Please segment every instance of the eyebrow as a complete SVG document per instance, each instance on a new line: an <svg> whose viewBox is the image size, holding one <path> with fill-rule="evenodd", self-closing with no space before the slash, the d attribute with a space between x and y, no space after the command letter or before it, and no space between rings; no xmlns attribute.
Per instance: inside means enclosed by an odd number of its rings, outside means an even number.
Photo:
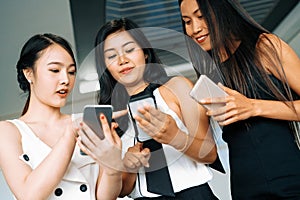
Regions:
<svg viewBox="0 0 300 200"><path fill-rule="evenodd" d="M128 41L130 42L126 42L126 43L121 46L124 47L129 44L134 43L136 42L133 41ZM104 53L108 51L113 51L115 49L113 48L109 48L111 49L106 49L104 52Z"/></svg>
<svg viewBox="0 0 300 200"><path fill-rule="evenodd" d="M52 62L51 62L47 64L48 66L51 65L58 65L63 66L64 64L60 62L54 61ZM76 67L75 63L73 63L69 65L69 67L74 66Z"/></svg>
<svg viewBox="0 0 300 200"><path fill-rule="evenodd" d="M199 11L200 11L198 7L193 13L194 14L195 14ZM190 18L188 16L182 15L182 18Z"/></svg>

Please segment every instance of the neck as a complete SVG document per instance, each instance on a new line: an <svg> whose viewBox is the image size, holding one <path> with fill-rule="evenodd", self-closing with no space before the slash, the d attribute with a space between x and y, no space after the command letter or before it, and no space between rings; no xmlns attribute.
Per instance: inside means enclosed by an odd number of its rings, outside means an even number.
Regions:
<svg viewBox="0 0 300 200"><path fill-rule="evenodd" d="M149 84L150 83L143 82L140 84L136 85L132 87L126 87L126 89L130 97L131 96L137 94L143 91Z"/></svg>
<svg viewBox="0 0 300 200"><path fill-rule="evenodd" d="M59 107L52 107L48 105L43 104L34 100L34 98L31 98L30 101L27 112L21 117L24 121L37 122L49 122L49 124L52 120L54 122L61 119L64 115L61 112Z"/></svg>

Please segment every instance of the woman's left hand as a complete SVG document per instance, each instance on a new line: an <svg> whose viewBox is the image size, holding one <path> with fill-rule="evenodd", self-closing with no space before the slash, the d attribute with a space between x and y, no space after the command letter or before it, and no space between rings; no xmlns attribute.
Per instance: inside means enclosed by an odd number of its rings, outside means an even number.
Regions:
<svg viewBox="0 0 300 200"><path fill-rule="evenodd" d="M212 110L208 110L207 113L208 116L212 116L214 120L218 121L219 124L223 126L228 125L235 122L247 119L253 116L254 116L254 100L246 97L240 93L227 87L226 87L219 83L218 85L228 94L228 96L220 98L209 98L201 100L201 104L205 105L206 104L221 104L219 103L225 104L225 105L218 109Z"/></svg>
<svg viewBox="0 0 300 200"><path fill-rule="evenodd" d="M164 113L159 110L154 108L154 107L147 105L143 107L138 109L139 113L144 117L137 115L134 117L138 124L141 128L144 131L155 140L160 143L167 144L171 144L175 138L175 137L179 130L175 121L170 115Z"/></svg>
<svg viewBox="0 0 300 200"><path fill-rule="evenodd" d="M81 150L85 153L90 156L95 160L103 167L108 170L115 170L119 171L123 170L123 165L121 155L122 147L122 143L120 138L117 134L115 130L118 126L117 124L113 122L110 127L105 116L102 113L100 116L100 123L101 121L104 136L105 136L103 140L100 139L84 122L80 123L80 127L78 128L78 132L79 138L78 136L77 142Z"/></svg>

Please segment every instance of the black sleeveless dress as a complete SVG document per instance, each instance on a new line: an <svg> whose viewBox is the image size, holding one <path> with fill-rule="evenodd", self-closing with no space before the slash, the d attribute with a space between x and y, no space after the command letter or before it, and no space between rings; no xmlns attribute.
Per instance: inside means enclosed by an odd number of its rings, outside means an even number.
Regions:
<svg viewBox="0 0 300 200"><path fill-rule="evenodd" d="M223 127L223 138L228 144L231 175L230 174L231 188L231 192L233 200L264 200L287 199L300 199L300 151L297 147L295 140L288 121L271 119L259 117L253 117L246 120L237 122L227 126ZM252 72L255 78L255 83L252 83L252 87L256 87L258 97L253 95L245 95L251 98L256 98L268 100L275 100L274 96L270 94L268 87L264 83L258 74ZM282 83L273 75L269 75L274 84L280 88L284 94ZM241 43L235 54L239 51L243 51L243 44ZM255 47L256 41L253 42Z"/></svg>

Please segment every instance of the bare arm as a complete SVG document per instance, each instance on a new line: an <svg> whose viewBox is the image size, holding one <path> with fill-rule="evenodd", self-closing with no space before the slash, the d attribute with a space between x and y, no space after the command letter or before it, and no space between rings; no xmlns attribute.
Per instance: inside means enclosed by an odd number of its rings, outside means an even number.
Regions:
<svg viewBox="0 0 300 200"><path fill-rule="evenodd" d="M23 154L21 139L18 129L12 124L8 122L0 122L0 136L5 139L0 140L0 166L7 182L13 193L17 199L28 199L32 200L37 199L47 199L50 194L61 180L69 164L75 145L75 138L71 128L67 129L65 134L62 136L49 154L41 163L37 168L33 170L29 166L19 159L19 156Z"/></svg>
<svg viewBox="0 0 300 200"><path fill-rule="evenodd" d="M215 102L216 103L226 103L226 106L218 110L210 111L209 110L207 114L214 117L221 125L227 125L238 121L257 116L275 119L283 120L287 120L300 121L300 100L293 101L294 106L296 110L294 110L288 105L281 101L270 100L252 99L248 98L236 91L226 87L219 85L230 95L224 99L217 99L213 100L207 99L201 103L207 104ZM300 62L299 58L293 50L284 42L278 38L271 34L267 34L267 36L274 45L276 49L282 64L287 81L291 89L300 95L300 78ZM278 74L282 72L279 66L269 66L267 61L266 63L266 70L273 75L279 79L282 77ZM269 41L264 39L265 40L261 42L266 42L270 44ZM274 62L276 61L274 58Z"/></svg>
<svg viewBox="0 0 300 200"><path fill-rule="evenodd" d="M145 106L144 109L139 110L147 120L143 120L140 116L136 116L136 119L142 127L152 138L161 143L168 144L181 151L196 161L204 163L212 163L216 158L216 147L210 131L208 118L205 113L205 109L192 99L189 94L193 84L186 79L181 77L175 77L162 87L159 88L162 96L168 105L181 119L187 128L189 133L188 135L180 130L172 117L153 108Z"/></svg>
<svg viewBox="0 0 300 200"><path fill-rule="evenodd" d="M147 148L143 148L143 144L139 142L132 147L129 147L123 159L124 165L124 171L122 175L123 186L122 189L120 196L122 197L130 194L134 188L136 183L137 173L139 169L140 168L144 166L149 167L149 163L148 163L150 156L150 150Z"/></svg>
<svg viewBox="0 0 300 200"><path fill-rule="evenodd" d="M288 83L292 90L296 92L300 97L300 78L299 80L300 74L300 59L292 48L287 44L276 36L271 34L266 35L274 45L276 49L278 54ZM289 120L300 121L300 100L293 102L296 110L296 114L292 109L282 102L276 101L268 101L258 100L254 102L254 108L255 112L254 115L259 116L270 118L285 120ZM281 70L277 64L275 67L268 67L268 70L275 76L280 80L280 74ZM280 115L277 114L280 112Z"/></svg>

